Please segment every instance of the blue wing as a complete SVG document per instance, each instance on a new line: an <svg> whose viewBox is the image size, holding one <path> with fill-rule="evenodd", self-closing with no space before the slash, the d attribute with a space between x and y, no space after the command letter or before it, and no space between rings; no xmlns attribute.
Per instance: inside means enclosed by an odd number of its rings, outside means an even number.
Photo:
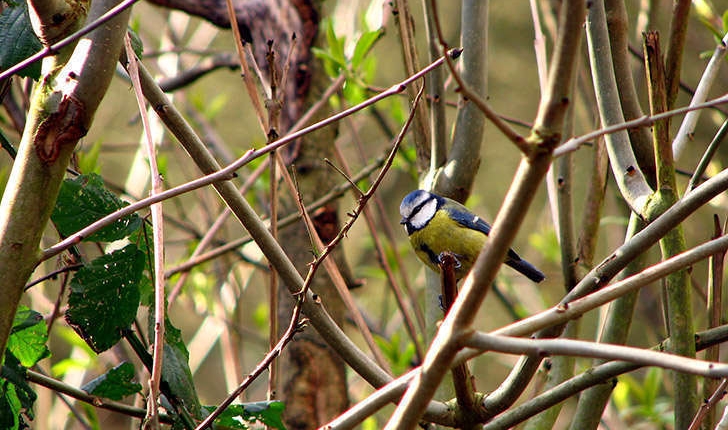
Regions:
<svg viewBox="0 0 728 430"><path fill-rule="evenodd" d="M483 220L469 211L463 206L456 202L452 201L449 205L444 208L450 213L450 217L461 225L467 228L479 231L487 235L490 233L491 227L488 223ZM509 248L508 252L508 256L507 260L517 261L521 261L520 257L516 252Z"/></svg>
<svg viewBox="0 0 728 430"><path fill-rule="evenodd" d="M479 217L470 212L466 207L455 201L438 196L441 207L441 210L446 210L451 218L463 227L481 232L486 235L490 234L491 226ZM541 282L545 277L543 273L526 261L521 259L519 255L511 249L509 249L507 255L505 263L535 282Z"/></svg>
<svg viewBox="0 0 728 430"><path fill-rule="evenodd" d="M490 234L491 226L479 217L466 210L455 207L446 208L449 213L451 218L463 226L467 228L479 231L486 235Z"/></svg>

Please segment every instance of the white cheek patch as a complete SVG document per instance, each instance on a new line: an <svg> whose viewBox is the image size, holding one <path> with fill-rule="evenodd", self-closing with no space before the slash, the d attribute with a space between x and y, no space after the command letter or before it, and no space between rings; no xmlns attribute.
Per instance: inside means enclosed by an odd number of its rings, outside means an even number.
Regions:
<svg viewBox="0 0 728 430"><path fill-rule="evenodd" d="M424 204L409 220L409 222L415 230L421 229L423 227L433 218L437 209L437 202L435 199L431 199L431 200Z"/></svg>

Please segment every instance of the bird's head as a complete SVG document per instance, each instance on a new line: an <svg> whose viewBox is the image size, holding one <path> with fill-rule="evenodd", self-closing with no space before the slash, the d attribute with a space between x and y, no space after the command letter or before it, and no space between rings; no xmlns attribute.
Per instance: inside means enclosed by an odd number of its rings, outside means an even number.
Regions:
<svg viewBox="0 0 728 430"><path fill-rule="evenodd" d="M429 221L433 218L439 207L441 198L436 195L424 190L416 190L405 196L400 205L400 214L402 217L400 224L404 225L406 232L410 234L426 226Z"/></svg>

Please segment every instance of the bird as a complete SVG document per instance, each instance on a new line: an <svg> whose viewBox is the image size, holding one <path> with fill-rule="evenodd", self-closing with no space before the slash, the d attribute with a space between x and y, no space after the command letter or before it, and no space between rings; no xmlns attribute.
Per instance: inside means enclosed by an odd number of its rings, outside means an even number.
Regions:
<svg viewBox="0 0 728 430"><path fill-rule="evenodd" d="M425 190L420 189L411 192L404 197L400 206L401 224L403 225L417 256L435 272L440 272L440 255L445 252L453 253L459 264L455 269L456 280L462 279L469 272L483 247L491 229L490 225L458 202ZM505 263L537 284L545 279L546 275L509 248Z"/></svg>

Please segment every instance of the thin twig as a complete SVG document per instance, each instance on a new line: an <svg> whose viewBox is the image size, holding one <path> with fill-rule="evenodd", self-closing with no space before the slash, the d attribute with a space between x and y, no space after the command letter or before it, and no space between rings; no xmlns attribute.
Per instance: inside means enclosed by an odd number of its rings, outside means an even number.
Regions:
<svg viewBox="0 0 728 430"><path fill-rule="evenodd" d="M301 312L301 306L304 296L300 296L294 308L292 316L288 327L286 331L273 349L271 349L256 367L230 395L195 428L195 430L201 430L207 428L212 428L212 422L243 393L245 389L265 371L275 358L277 358L285 347L293 338L296 333L302 330L306 324L306 320L299 320Z"/></svg>
<svg viewBox="0 0 728 430"><path fill-rule="evenodd" d="M723 378L719 384L718 384L713 393L707 400L702 403L688 430L698 430L701 426L701 424L705 418L712 411L713 411L718 402L725 397L728 386L728 378Z"/></svg>
<svg viewBox="0 0 728 430"><path fill-rule="evenodd" d="M56 279L59 275L64 273L78 270L85 266L83 265L85 264L80 263L76 264L71 264L63 267L59 269L53 271L35 280L30 282L25 286L24 290L26 291L38 284L44 282L48 280L52 280Z"/></svg>
<svg viewBox="0 0 728 430"><path fill-rule="evenodd" d="M164 259L164 244L162 203L158 202L151 206L153 237L153 250L154 260L152 277L154 282L154 322L153 364L149 382L148 413L144 428L159 429L158 400L160 393L160 385L165 341L164 337L165 329L165 310L166 303L165 294ZM125 46L127 57L129 61L128 67L144 129L145 145L150 168L151 193L152 197L162 191L162 183L156 160L156 150L152 137L147 111L139 77L138 60L131 45L128 33L125 37Z"/></svg>
<svg viewBox="0 0 728 430"><path fill-rule="evenodd" d="M473 333L462 340L463 344L476 349L514 354L564 355L625 361L642 365L655 366L683 373L702 376L710 378L721 378L728 377L728 364L706 361L648 349L619 345L560 338L561 339L536 339L502 336L485 333Z"/></svg>
<svg viewBox="0 0 728 430"><path fill-rule="evenodd" d="M654 115L646 115L642 117L605 127L580 136L569 139L561 145L554 151L553 156L555 158L576 150L582 145L586 144L593 141L599 137L631 128L644 127L652 126L656 122L668 118L701 109L710 108L728 103L728 93L724 95L700 104L675 109Z"/></svg>
<svg viewBox="0 0 728 430"><path fill-rule="evenodd" d="M244 47L245 43L242 40L236 14L232 0L226 0L227 11L230 21L230 25L233 33L236 50L238 55L241 69L241 74L247 91L254 108L258 122L264 134L267 133L269 126L266 120L262 104L261 104L257 89L249 73L249 68Z"/></svg>
<svg viewBox="0 0 728 430"><path fill-rule="evenodd" d="M338 293L352 317L379 366L387 370L389 366L387 362L373 338L369 329L360 312L357 308L340 271L333 260L326 258L346 235L365 206L367 199L365 194L360 195L357 208L348 214L350 218L334 239L324 246L306 210L299 193L286 171L282 171L283 177L296 197L302 217L316 256L315 260L310 265L306 280L314 275L320 265L324 265ZM390 156L395 153L404 134L401 134L395 144ZM377 177L381 178L388 169L387 162ZM409 126L409 122L404 125L404 131ZM298 294L303 295L307 292L303 290ZM414 112L414 108L410 113L410 120ZM358 190L357 186L352 183L354 187ZM345 172L340 172L345 176Z"/></svg>
<svg viewBox="0 0 728 430"><path fill-rule="evenodd" d="M709 144L694 171L690 179L687 187L685 193L689 193L702 181L703 175L707 169L717 150L720 146L728 133L728 118L723 123L718 131Z"/></svg>
<svg viewBox="0 0 728 430"><path fill-rule="evenodd" d="M392 268L388 261L371 209L368 205L363 211L364 219L370 234L372 238L377 255L377 260L384 271L393 292L404 321L405 327L413 343L418 362L421 362L424 357L424 349L411 316L412 311L411 305L414 301L412 296L410 296L410 302L406 301L401 289L395 278ZM348 181L350 176L351 170L346 159L342 153L338 145L334 145L334 150L338 160L342 165L343 173ZM356 188L352 188L352 192L356 194L357 201L363 194L357 186ZM375 205L378 199L375 194L374 199ZM354 141L358 141L354 132Z"/></svg>

